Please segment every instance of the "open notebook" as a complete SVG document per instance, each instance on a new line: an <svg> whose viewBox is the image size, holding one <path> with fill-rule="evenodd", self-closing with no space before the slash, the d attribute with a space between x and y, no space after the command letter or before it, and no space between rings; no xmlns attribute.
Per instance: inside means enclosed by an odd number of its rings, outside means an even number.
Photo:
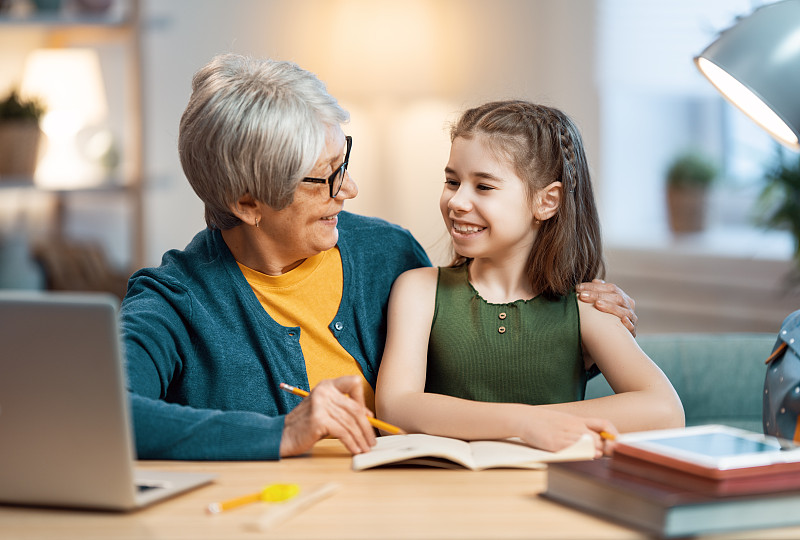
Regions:
<svg viewBox="0 0 800 540"><path fill-rule="evenodd" d="M464 468L476 471L493 468L543 469L551 462L594 459L595 447L590 435L583 435L574 444L555 452L551 452L531 447L517 439L467 441L446 437L418 433L414 434L392 435L379 437L375 446L369 452L354 455L352 459L352 469L357 471L385 465L421 465L445 468Z"/></svg>
<svg viewBox="0 0 800 540"><path fill-rule="evenodd" d="M134 454L118 322L118 301L109 295L94 293L63 293L0 291L0 503L127 510L147 505L212 481L213 475L189 473L138 471L134 469Z"/></svg>

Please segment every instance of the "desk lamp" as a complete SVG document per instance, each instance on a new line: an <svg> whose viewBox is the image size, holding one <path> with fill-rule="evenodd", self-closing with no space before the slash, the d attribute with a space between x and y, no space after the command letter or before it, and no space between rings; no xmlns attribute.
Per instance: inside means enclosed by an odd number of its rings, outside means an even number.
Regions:
<svg viewBox="0 0 800 540"><path fill-rule="evenodd" d="M725 31L698 56L694 60L699 70L721 93L729 101L768 132L777 141L796 152L800 151L800 0L786 0L760 7Z"/></svg>
<svg viewBox="0 0 800 540"><path fill-rule="evenodd" d="M36 170L35 179L39 186L55 189L69 189L96 185L102 182L104 175L102 168L88 159L78 142L83 130L104 121L108 112L98 53L93 49L73 48L58 49L38 49L31 52L26 61L21 92L43 98L47 111L42 121L42 129L48 138L44 153Z"/></svg>

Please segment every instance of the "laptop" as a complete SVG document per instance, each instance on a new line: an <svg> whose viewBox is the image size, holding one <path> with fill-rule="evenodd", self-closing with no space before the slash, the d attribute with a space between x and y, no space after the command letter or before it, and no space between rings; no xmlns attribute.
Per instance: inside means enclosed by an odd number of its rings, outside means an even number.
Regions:
<svg viewBox="0 0 800 540"><path fill-rule="evenodd" d="M136 470L118 318L118 299L103 293L68 293L25 291L0 291L0 503L127 511L143 507L210 482L214 475L201 473Z"/></svg>

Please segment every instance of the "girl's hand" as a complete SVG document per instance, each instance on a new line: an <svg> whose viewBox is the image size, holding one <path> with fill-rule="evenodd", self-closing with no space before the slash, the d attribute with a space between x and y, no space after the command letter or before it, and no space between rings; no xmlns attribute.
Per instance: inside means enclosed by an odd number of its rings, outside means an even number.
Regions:
<svg viewBox="0 0 800 540"><path fill-rule="evenodd" d="M570 414L546 409L537 409L524 419L520 431L520 437L528 444L534 447L553 452L561 450L577 442L583 434L588 434L593 440L596 452L594 457L599 457L605 454L609 455L613 448L612 438L616 438L618 431L608 420L594 418L585 418ZM601 437L601 432L605 433L607 438Z"/></svg>
<svg viewBox="0 0 800 540"><path fill-rule="evenodd" d="M591 282L578 284L576 290L581 301L592 304L599 310L613 315L619 318L623 324L635 338L638 318L635 312L635 301L616 285L599 279L595 279Z"/></svg>
<svg viewBox="0 0 800 540"><path fill-rule="evenodd" d="M595 456L598 457L601 455L611 456L614 450L615 442L619 435L617 428L608 420L600 418L584 418L586 425L600 436L602 445L601 454Z"/></svg>

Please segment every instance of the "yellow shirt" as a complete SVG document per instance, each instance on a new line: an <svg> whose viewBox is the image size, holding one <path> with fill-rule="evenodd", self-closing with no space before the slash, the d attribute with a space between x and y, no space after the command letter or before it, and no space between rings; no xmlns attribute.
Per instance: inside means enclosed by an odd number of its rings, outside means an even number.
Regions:
<svg viewBox="0 0 800 540"><path fill-rule="evenodd" d="M341 257L338 248L334 248L307 259L299 266L284 274L277 276L270 276L251 269L239 263L239 267L265 310L275 321L284 326L300 328L299 342L305 359L306 369L310 387L314 388L321 380L346 375L358 375L362 377L366 404L374 413L374 392L364 377L359 364L341 345L328 327L337 313L341 301L343 289L343 278ZM297 381L283 381L295 385Z"/></svg>

